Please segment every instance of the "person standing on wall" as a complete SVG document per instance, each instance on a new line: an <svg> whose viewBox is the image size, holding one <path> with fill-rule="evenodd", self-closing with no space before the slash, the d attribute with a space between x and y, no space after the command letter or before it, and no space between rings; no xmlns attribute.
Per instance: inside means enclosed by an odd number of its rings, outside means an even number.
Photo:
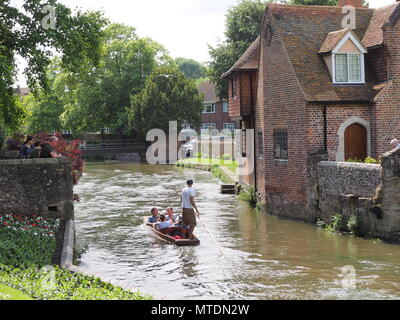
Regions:
<svg viewBox="0 0 400 320"><path fill-rule="evenodd" d="M189 240L194 238L193 233L194 229L197 224L196 219L196 213L198 217L200 214L198 210L194 199L195 195L195 191L193 188L193 180L187 180L187 187L183 189L181 195L182 217L182 222L184 226L189 226L188 236Z"/></svg>

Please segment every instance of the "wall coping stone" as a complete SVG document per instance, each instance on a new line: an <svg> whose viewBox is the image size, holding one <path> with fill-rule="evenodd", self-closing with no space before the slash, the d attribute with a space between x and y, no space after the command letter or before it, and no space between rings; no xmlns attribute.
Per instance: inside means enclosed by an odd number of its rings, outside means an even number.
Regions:
<svg viewBox="0 0 400 320"><path fill-rule="evenodd" d="M346 162L326 161L322 161L317 164L320 166L331 166L347 168L362 169L376 170L380 170L381 169L381 165L379 164L368 164L364 163Z"/></svg>
<svg viewBox="0 0 400 320"><path fill-rule="evenodd" d="M65 157L61 157L59 158L43 158L23 159L12 159L4 160L0 159L0 165L22 165L43 164L69 164L72 162L69 158Z"/></svg>

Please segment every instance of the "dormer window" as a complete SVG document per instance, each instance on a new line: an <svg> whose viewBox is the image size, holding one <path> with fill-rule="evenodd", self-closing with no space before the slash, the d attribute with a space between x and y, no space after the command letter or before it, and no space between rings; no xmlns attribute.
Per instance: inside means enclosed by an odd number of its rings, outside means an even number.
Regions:
<svg viewBox="0 0 400 320"><path fill-rule="evenodd" d="M365 60L364 56L367 51L366 49L351 29L344 29L338 31L329 33L321 48L319 53L323 54L323 57L327 65L329 71L331 75L333 84L365 84Z"/></svg>
<svg viewBox="0 0 400 320"><path fill-rule="evenodd" d="M364 65L364 54L343 53L339 53L334 55L334 67L335 73L334 83L365 83L363 71Z"/></svg>

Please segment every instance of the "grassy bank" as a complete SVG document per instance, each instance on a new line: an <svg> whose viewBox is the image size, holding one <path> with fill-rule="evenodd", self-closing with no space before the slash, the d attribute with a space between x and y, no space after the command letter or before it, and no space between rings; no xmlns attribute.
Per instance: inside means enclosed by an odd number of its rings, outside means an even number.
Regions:
<svg viewBox="0 0 400 320"><path fill-rule="evenodd" d="M10 288L1 284L0 285L0 300L33 300L32 298L27 295L26 295L19 291L12 288Z"/></svg>
<svg viewBox="0 0 400 320"><path fill-rule="evenodd" d="M66 269L57 267L53 263L56 244L56 235L61 222L57 219L49 219L38 216L29 217L14 215L0 217L0 299L26 299L31 298L41 300L146 300L152 298L137 292L131 292L102 281L94 277L72 272Z"/></svg>
<svg viewBox="0 0 400 320"><path fill-rule="evenodd" d="M238 165L237 161L228 159L227 160L214 158L210 158L194 157L195 158L190 158L179 160L176 165L183 164L181 165L190 164L195 164L206 165L212 167L218 166L219 167L225 167L234 174L236 174L236 171L238 167Z"/></svg>

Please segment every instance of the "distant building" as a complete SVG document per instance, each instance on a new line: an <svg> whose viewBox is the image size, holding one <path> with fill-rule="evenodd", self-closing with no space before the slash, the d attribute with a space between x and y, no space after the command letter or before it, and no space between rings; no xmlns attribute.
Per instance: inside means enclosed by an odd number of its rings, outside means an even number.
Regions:
<svg viewBox="0 0 400 320"><path fill-rule="evenodd" d="M215 85L209 81L205 81L198 86L199 91L204 94L204 109L202 115L202 123L200 129L200 133L206 133L212 129L216 129L220 131L224 129L231 130L233 131L235 128L235 124L232 120L229 115L229 108L228 101L218 98L216 94Z"/></svg>
<svg viewBox="0 0 400 320"><path fill-rule="evenodd" d="M30 93L30 89L26 87L24 88L22 88L18 85L16 89L15 90L16 95L22 97L26 96Z"/></svg>

